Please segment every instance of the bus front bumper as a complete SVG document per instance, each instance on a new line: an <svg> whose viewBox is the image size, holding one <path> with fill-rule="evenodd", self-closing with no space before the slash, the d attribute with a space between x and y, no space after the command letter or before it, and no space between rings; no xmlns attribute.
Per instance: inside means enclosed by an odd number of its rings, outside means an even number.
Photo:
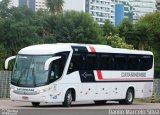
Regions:
<svg viewBox="0 0 160 115"><path fill-rule="evenodd" d="M48 103L59 102L63 102L63 99L61 95L61 92L51 90L42 92L34 93L30 91L25 91L24 93L24 90L22 94L22 92L18 92L17 90L12 90L11 88L10 93L10 99L14 101L18 101L33 102L43 102Z"/></svg>

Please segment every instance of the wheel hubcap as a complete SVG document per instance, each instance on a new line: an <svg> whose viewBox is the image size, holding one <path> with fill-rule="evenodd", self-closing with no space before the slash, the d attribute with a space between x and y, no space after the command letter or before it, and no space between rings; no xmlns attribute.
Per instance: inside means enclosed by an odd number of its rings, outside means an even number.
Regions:
<svg viewBox="0 0 160 115"><path fill-rule="evenodd" d="M70 92L68 95L68 103L71 103L72 101L72 96Z"/></svg>
<svg viewBox="0 0 160 115"><path fill-rule="evenodd" d="M131 92L129 92L127 98L129 102L131 102L133 98L133 96Z"/></svg>

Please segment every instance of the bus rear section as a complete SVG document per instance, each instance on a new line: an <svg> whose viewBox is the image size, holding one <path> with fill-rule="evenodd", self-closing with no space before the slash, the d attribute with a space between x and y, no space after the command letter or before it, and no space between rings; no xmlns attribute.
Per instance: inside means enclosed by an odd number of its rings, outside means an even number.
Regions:
<svg viewBox="0 0 160 115"><path fill-rule="evenodd" d="M132 104L134 98L144 98L152 96L153 88L154 62L153 55L151 52L145 51L138 51L122 49L114 48L106 48L106 50L101 50L104 49L96 46L88 46L86 47L74 47L73 50L74 51L71 59L70 64L74 65L74 67L70 70L68 70L68 76L76 76L80 77L80 82L82 90L76 95L81 95L77 97L76 97L78 101L85 100L93 100L98 104L103 104L107 102L105 101L112 100L119 101L119 103L124 104Z"/></svg>

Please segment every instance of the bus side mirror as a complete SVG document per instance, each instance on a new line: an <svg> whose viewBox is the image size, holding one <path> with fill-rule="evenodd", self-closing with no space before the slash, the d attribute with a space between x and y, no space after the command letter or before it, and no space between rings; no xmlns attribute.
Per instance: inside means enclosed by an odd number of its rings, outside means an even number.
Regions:
<svg viewBox="0 0 160 115"><path fill-rule="evenodd" d="M44 69L46 72L49 68L49 66L52 61L56 60L61 58L61 56L56 56L58 57L54 57L50 58L45 62Z"/></svg>
<svg viewBox="0 0 160 115"><path fill-rule="evenodd" d="M12 56L8 58L5 60L5 70L8 70L8 65L9 61L15 59L16 57L17 56Z"/></svg>

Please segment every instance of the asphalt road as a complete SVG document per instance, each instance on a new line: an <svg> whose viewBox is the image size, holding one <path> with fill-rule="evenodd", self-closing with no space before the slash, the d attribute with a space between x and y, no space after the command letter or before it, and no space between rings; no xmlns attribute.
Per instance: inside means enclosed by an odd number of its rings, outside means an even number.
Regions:
<svg viewBox="0 0 160 115"><path fill-rule="evenodd" d="M73 103L72 107L66 108L61 105L61 103L52 104L48 104L44 103L39 106L41 107L32 107L31 103L25 102L13 102L9 100L0 100L0 115L109 115L123 115L127 114L132 115L148 115L160 115L160 103L134 103L131 105L120 105L116 102L109 102L105 104L107 105L96 105L92 102L79 102ZM130 111L131 110L133 111Z"/></svg>

